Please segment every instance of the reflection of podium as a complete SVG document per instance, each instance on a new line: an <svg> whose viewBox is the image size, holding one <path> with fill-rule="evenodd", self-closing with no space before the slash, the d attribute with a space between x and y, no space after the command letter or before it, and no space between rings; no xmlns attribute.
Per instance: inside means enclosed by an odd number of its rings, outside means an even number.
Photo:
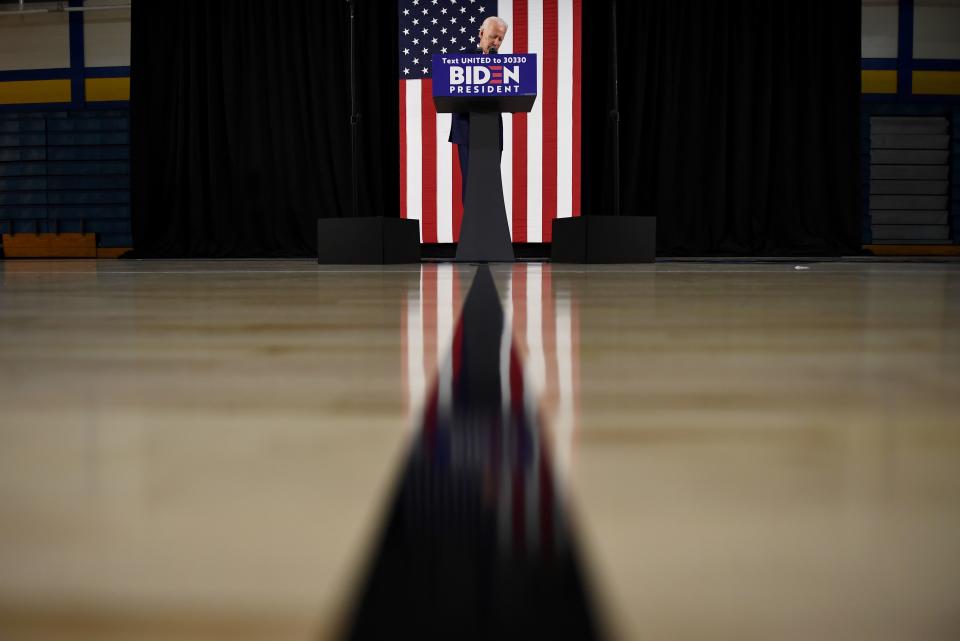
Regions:
<svg viewBox="0 0 960 641"><path fill-rule="evenodd" d="M536 56L532 54L476 54L434 55L432 68L434 104L439 113L470 113L470 152L463 217L456 257L457 262L514 261L514 256L504 201L500 167L500 113L530 112L536 98Z"/></svg>

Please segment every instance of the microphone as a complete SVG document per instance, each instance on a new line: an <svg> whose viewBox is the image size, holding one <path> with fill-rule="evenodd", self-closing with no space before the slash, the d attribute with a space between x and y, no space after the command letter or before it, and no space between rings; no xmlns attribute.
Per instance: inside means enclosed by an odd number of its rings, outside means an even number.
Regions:
<svg viewBox="0 0 960 641"><path fill-rule="evenodd" d="M498 51L496 46L491 46L488 50L488 55L491 54L495 55L499 52Z"/></svg>

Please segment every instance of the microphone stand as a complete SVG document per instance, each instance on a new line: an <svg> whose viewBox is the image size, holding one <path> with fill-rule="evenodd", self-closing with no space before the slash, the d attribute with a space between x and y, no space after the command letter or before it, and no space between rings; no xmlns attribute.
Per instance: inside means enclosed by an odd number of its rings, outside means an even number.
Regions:
<svg viewBox="0 0 960 641"><path fill-rule="evenodd" d="M349 64L351 107L350 123L351 127L351 184L352 217L359 217L359 125L361 116L359 112L357 89L356 66L355 2L356 0L347 0L349 7Z"/></svg>
<svg viewBox="0 0 960 641"><path fill-rule="evenodd" d="M356 0L345 0L348 4L349 28L349 62L351 153L351 209L342 216L319 215L317 219L317 264L331 265L356 264L377 265L407 263L420 263L420 244L419 221L386 216L379 212L362 212L360 198L361 115L358 94L358 47L356 27ZM376 203L367 203L368 210Z"/></svg>
<svg viewBox="0 0 960 641"><path fill-rule="evenodd" d="M609 33L608 40L613 52L608 52L613 76L613 94L608 115L609 121L605 136L612 135L612 140L608 150L612 152L612 185L613 211L599 214L584 211L580 217L554 219L551 254L554 262L610 264L619 263L653 263L656 257L656 217L640 215L635 206L626 215L622 214L621 191L620 126L617 20L616 0L610 0ZM607 202L605 189L601 189L601 193L598 199L602 204Z"/></svg>
<svg viewBox="0 0 960 641"><path fill-rule="evenodd" d="M618 66L617 26L616 0L611 1L611 39L613 54L612 58L613 86L613 106L610 114L613 130L613 189L614 209L613 213L616 217L621 215L620 188L620 126Z"/></svg>

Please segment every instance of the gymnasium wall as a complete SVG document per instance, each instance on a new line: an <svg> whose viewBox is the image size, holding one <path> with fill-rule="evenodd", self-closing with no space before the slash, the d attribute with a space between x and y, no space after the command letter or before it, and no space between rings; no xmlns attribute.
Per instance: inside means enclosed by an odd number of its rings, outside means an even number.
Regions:
<svg viewBox="0 0 960 641"><path fill-rule="evenodd" d="M56 11L57 2L28 2L22 15L16 3L0 2L0 103L0 232L96 232L100 248L127 248L131 247L129 167L130 9L109 7L131 3L120 0L71 0L69 7L87 6L99 10L83 12Z"/></svg>
<svg viewBox="0 0 960 641"><path fill-rule="evenodd" d="M863 239L865 244L897 242L889 238L891 228L882 224L899 215L903 224L913 218L927 222L946 222L950 228L943 231L947 242L960 243L960 0L863 0L862 29L862 83L861 154L863 206ZM907 155L911 153L930 165L911 168L916 174L928 177L925 183L901 183L907 193L891 195L895 189L892 183L874 179L879 153ZM917 136L918 145L929 145L930 149L877 149L893 139L881 137L895 130L889 127L903 117L926 118L925 125L916 121L928 138ZM915 225L903 235L936 236L932 226ZM945 241L932 238L918 238L917 242L936 243ZM947 176L946 185L941 179L936 186L932 177ZM929 173L939 168L943 173Z"/></svg>

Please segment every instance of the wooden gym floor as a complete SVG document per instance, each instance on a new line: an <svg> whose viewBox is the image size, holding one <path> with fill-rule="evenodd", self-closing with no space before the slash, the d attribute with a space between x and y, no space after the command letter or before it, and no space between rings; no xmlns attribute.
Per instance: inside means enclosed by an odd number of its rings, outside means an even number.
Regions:
<svg viewBox="0 0 960 641"><path fill-rule="evenodd" d="M490 267L502 309L506 381L497 395L539 420L540 456L548 458L591 605L605 637L652 640L954 640L960 637L960 262L679 262L640 266L581 267L530 263ZM312 640L332 638L349 628L412 450L448 398L457 398L459 313L479 268L441 264L379 268L322 268L310 261L37 261L0 261L0 640ZM521 478L522 510L495 522L529 550L548 544L542 511L559 500Z"/></svg>

